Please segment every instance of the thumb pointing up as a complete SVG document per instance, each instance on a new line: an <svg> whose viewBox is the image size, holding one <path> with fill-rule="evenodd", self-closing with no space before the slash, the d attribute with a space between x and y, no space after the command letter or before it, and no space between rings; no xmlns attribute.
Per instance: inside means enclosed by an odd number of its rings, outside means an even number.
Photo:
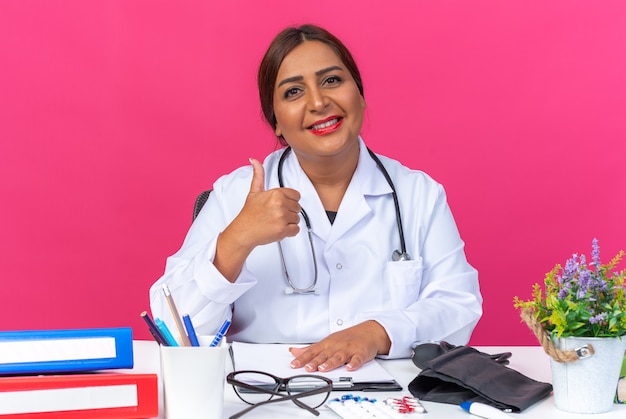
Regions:
<svg viewBox="0 0 626 419"><path fill-rule="evenodd" d="M251 193L257 192L261 192L265 191L265 177L264 168L262 164L256 159L250 158L249 160L253 168L253 175L250 188Z"/></svg>

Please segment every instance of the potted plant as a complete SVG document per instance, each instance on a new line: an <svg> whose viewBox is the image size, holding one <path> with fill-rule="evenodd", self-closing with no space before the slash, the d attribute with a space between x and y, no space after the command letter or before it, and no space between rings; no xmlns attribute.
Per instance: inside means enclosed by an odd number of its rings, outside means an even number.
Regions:
<svg viewBox="0 0 626 419"><path fill-rule="evenodd" d="M523 300L515 296L513 305L521 311L521 317L532 330L550 357L555 401L556 407L562 410L579 413L599 413L611 410L624 355L626 328L626 293L625 284L626 270L616 270L624 254L623 249L607 264L601 264L598 240L594 239L592 243L591 262L583 255L574 254L566 263L564 267L558 264L545 275L544 286L534 285L531 300Z"/></svg>

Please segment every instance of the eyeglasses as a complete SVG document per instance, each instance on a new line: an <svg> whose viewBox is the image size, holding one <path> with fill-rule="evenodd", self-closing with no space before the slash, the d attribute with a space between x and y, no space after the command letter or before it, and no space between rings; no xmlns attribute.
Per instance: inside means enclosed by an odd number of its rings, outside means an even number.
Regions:
<svg viewBox="0 0 626 419"><path fill-rule="evenodd" d="M286 378L281 378L265 372L247 370L231 372L227 377L227 383L232 385L238 397L243 401L251 406L231 416L230 419L237 419L257 407L271 403L290 400L298 406L317 416L320 414L316 409L325 403L332 390L332 381L328 378L316 375L298 375ZM287 393L286 397L280 392Z"/></svg>

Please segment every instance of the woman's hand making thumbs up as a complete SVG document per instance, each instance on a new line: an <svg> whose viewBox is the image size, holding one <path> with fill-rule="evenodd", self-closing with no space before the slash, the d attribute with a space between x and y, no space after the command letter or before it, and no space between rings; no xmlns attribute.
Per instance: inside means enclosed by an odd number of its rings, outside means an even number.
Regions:
<svg viewBox="0 0 626 419"><path fill-rule="evenodd" d="M257 246L279 241L287 237L295 236L299 231L300 193L296 190L289 188L278 188L265 190L265 173L262 164L254 159L250 159L253 171L250 189L242 210L220 235L218 239L214 263L216 267L229 281L234 282L238 276L248 255Z"/></svg>

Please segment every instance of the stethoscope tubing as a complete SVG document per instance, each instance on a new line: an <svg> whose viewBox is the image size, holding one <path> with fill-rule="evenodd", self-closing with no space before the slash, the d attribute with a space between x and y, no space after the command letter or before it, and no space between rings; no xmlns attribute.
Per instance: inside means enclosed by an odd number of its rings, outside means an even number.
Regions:
<svg viewBox="0 0 626 419"><path fill-rule="evenodd" d="M367 148L368 153L377 165L391 189L395 209L397 226L400 242L401 253L396 250L393 253L393 260L409 260L410 257L406 251L406 246L399 202L394 184L388 172L376 154ZM309 287L303 288L299 288L295 286L288 273L285 260L280 242L278 242L280 256L284 274L291 290L289 293L305 294L310 293L314 293L317 282L318 275L317 262L312 239L312 230L310 220L304 208L301 208L300 212L304 220L306 226L314 264L314 278L313 282ZM284 161L290 152L292 147L287 147L280 156L277 169L277 175L280 188L284 187L283 175L282 174Z"/></svg>
<svg viewBox="0 0 626 419"><path fill-rule="evenodd" d="M371 157L376 163L386 180L392 190L392 196L394 201L394 205L396 213L396 219L400 242L401 250L402 254L406 255L407 253L402 221L400 207L396 191L395 186L388 172L376 154L372 152L368 147L367 150Z"/></svg>

